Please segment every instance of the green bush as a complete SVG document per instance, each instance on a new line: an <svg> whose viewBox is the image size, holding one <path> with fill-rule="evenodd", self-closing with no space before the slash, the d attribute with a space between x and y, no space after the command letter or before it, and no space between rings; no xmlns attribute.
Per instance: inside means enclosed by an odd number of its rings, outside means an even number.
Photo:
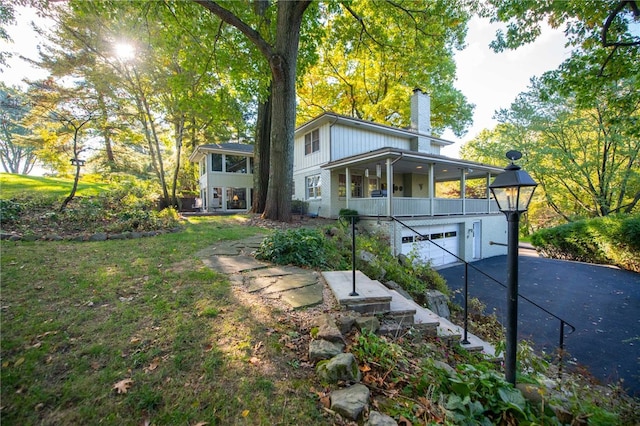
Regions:
<svg viewBox="0 0 640 426"><path fill-rule="evenodd" d="M22 206L17 202L13 200L0 199L0 223L8 223L16 221L19 217L22 210Z"/></svg>
<svg viewBox="0 0 640 426"><path fill-rule="evenodd" d="M345 221L350 224L353 217L354 219L355 217L355 223L359 223L359 216L357 211L352 209L341 209L339 212L339 217L340 219Z"/></svg>
<svg viewBox="0 0 640 426"><path fill-rule="evenodd" d="M617 215L572 222L559 226L538 231L531 236L531 243L544 255L553 258L563 259L602 264L613 264L625 269L640 272L640 215Z"/></svg>
<svg viewBox="0 0 640 426"><path fill-rule="evenodd" d="M297 214L303 215L308 213L308 211L309 203L305 201L296 199L292 201L292 204L291 209L292 213Z"/></svg>
<svg viewBox="0 0 640 426"><path fill-rule="evenodd" d="M288 264L305 267L320 268L318 267L338 266L340 269L343 264L337 251L328 241L321 230L313 229L300 228L298 229L289 229L285 231L277 231L264 239L256 252L256 258L270 261L277 264L287 265Z"/></svg>

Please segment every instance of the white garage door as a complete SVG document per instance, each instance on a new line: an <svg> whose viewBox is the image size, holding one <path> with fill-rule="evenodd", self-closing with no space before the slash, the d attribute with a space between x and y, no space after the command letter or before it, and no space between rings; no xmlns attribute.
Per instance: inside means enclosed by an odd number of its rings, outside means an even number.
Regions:
<svg viewBox="0 0 640 426"><path fill-rule="evenodd" d="M459 240L458 236L459 230L459 225L435 225L437 226L419 227L413 228L423 236L419 237L415 233L408 230L403 231L402 244L402 253L406 255L415 254L421 259L426 260L430 260L433 267L456 262L459 248Z"/></svg>

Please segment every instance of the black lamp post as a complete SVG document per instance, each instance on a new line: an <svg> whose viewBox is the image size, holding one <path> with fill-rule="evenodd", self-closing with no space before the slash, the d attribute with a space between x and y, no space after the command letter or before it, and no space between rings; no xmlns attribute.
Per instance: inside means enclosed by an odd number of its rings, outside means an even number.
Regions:
<svg viewBox="0 0 640 426"><path fill-rule="evenodd" d="M502 174L498 175L489 187L500 209L506 216L508 224L507 287L507 324L505 362L505 377L507 381L515 385L516 375L517 331L518 309L518 269L519 219L521 214L527 210L537 184L526 171L513 163L523 156L519 151L509 151L506 155L511 162Z"/></svg>

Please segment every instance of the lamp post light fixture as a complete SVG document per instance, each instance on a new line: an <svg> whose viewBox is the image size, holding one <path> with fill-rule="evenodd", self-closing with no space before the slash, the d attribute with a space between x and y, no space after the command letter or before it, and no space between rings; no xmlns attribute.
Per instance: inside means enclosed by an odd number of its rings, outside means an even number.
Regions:
<svg viewBox="0 0 640 426"><path fill-rule="evenodd" d="M527 210L537 184L526 171L523 170L513 162L523 157L520 152L512 150L505 155L511 162L502 174L498 175L489 187L498 205L500 211L505 214L508 224L507 281L507 320L505 362L505 377L507 381L514 385L516 381L517 328L518 314L518 269L519 219L521 214Z"/></svg>
<svg viewBox="0 0 640 426"><path fill-rule="evenodd" d="M84 160L76 158L72 158L71 160L71 164L78 167L83 167L85 164L86 160Z"/></svg>

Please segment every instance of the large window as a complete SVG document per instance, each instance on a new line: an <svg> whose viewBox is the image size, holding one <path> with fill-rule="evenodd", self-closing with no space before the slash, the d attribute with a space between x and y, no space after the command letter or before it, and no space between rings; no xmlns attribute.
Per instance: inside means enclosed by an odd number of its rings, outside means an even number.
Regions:
<svg viewBox="0 0 640 426"><path fill-rule="evenodd" d="M225 171L228 173L247 173L247 162L245 156L238 156L226 154L225 157Z"/></svg>
<svg viewBox="0 0 640 426"><path fill-rule="evenodd" d="M305 155L308 155L312 153L320 151L319 128L309 133L305 134Z"/></svg>
<svg viewBox="0 0 640 426"><path fill-rule="evenodd" d="M312 176L306 177L306 198L310 199L321 198L321 179L320 175L316 175Z"/></svg>
<svg viewBox="0 0 640 426"><path fill-rule="evenodd" d="M351 175L351 197L355 198L359 198L363 197L363 177L358 175ZM346 174L339 174L338 191L338 197L346 197Z"/></svg>

